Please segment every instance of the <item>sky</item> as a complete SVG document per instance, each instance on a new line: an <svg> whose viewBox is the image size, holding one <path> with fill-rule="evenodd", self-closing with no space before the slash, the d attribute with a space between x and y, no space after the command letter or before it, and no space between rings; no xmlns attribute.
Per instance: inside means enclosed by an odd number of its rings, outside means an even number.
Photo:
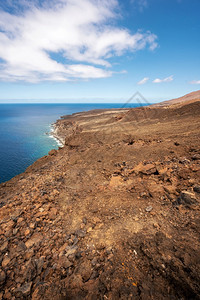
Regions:
<svg viewBox="0 0 200 300"><path fill-rule="evenodd" d="M68 103L81 102L125 102L138 91L150 103L171 99L200 89L200 23L199 19L200 7L200 0L78 0L5 0L0 2L0 103L19 102L43 102Z"/></svg>

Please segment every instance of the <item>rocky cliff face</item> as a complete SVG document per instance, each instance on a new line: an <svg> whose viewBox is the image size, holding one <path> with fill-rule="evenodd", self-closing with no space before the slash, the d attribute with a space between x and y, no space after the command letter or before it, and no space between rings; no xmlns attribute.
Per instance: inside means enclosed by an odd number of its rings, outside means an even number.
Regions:
<svg viewBox="0 0 200 300"><path fill-rule="evenodd" d="M37 161L22 174L5 183L0 186L0 299L200 299L200 243L199 239L200 227L199 211L200 207L200 187L199 182L200 168L199 125L200 101L189 103L185 102L178 106L141 108L132 110L108 110L94 111L67 116L56 123L57 133L65 142L65 146L57 151L53 150L46 156Z"/></svg>

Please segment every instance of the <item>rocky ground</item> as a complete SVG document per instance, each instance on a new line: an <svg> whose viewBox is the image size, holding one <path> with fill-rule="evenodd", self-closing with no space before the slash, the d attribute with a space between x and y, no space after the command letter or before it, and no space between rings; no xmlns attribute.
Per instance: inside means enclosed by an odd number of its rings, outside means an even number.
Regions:
<svg viewBox="0 0 200 300"><path fill-rule="evenodd" d="M155 106L130 110L100 110L76 114L62 118L56 125L56 134L65 139L65 146L57 151L53 150L28 168L26 172L0 185L0 299L109 299L160 299L200 299L200 214L200 167L199 123L200 101L196 100L159 107Z"/></svg>

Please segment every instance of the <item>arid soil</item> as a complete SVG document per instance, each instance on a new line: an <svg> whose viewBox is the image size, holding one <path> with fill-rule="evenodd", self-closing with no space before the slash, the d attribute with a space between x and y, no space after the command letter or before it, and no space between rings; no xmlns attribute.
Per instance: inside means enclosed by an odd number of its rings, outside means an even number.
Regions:
<svg viewBox="0 0 200 300"><path fill-rule="evenodd" d="M38 160L22 174L0 185L0 299L70 299L75 300L92 299L135 299L171 299L200 299L200 171L200 100L184 100L180 103L132 109L112 110L97 110L64 117L56 123L56 134L65 140L65 146L57 151L53 150L46 156Z"/></svg>

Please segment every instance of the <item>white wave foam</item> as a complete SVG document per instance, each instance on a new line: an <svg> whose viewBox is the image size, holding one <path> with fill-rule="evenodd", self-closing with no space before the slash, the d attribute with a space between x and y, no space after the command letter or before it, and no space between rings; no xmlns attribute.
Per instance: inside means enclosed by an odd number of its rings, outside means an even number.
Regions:
<svg viewBox="0 0 200 300"><path fill-rule="evenodd" d="M50 138L54 139L59 147L64 147L64 145L61 140L57 137L56 138L55 132L55 128L54 124L53 124L49 126L50 128L50 133L48 134L49 138Z"/></svg>

